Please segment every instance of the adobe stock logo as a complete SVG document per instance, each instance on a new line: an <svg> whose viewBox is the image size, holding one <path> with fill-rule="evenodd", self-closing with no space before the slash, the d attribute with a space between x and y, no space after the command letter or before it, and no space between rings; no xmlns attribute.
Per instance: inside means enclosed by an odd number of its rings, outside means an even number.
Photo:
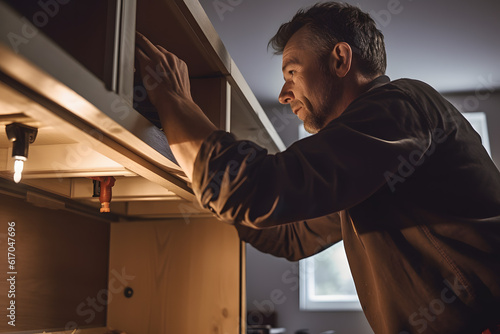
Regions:
<svg viewBox="0 0 500 334"><path fill-rule="evenodd" d="M429 157L435 152L437 145L446 141L447 135L443 129L438 128L434 129L431 137L432 139L430 144L427 148L422 142L421 147L410 152L407 157L400 155L398 156L399 164L396 174L390 171L387 171L383 174L392 193L397 189L395 188L396 184L405 182L405 180L413 174L418 166L422 165L428 157Z"/></svg>
<svg viewBox="0 0 500 334"><path fill-rule="evenodd" d="M463 294L467 294L466 286L459 282L458 278L456 276L453 282L451 282L446 279L443 281L444 287L440 292L438 297L430 301L428 305L421 306L418 310L410 315L407 322L415 329L417 333L422 333L428 328L429 324L437 320L440 315L446 310L447 306L455 302ZM411 334L407 331L403 331L398 334Z"/></svg>
<svg viewBox="0 0 500 334"><path fill-rule="evenodd" d="M228 12L233 12L235 8L243 3L243 0L213 0L212 4L220 20L223 21L224 19L224 14Z"/></svg>
<svg viewBox="0 0 500 334"><path fill-rule="evenodd" d="M39 33L37 28L41 28L47 25L51 19L55 17L59 12L62 4L63 5L69 4L70 0L40 0L36 3L39 6L40 10L34 13L32 17L32 23L25 17L22 18L23 24L19 32L14 32L12 31L8 33L7 38L8 38L12 48L17 53L19 53L19 48L22 44L26 44Z"/></svg>
<svg viewBox="0 0 500 334"><path fill-rule="evenodd" d="M393 17L402 13L405 7L400 0L388 0L387 4L385 9L381 9L377 11L375 10L370 10L369 13L372 18L379 26L383 27L387 27L391 22ZM358 2L357 6L361 9L361 6ZM412 2L414 0L407 0L408 2Z"/></svg>
<svg viewBox="0 0 500 334"><path fill-rule="evenodd" d="M89 325L95 318L97 313L105 312L107 306L112 300L113 295L122 292L124 287L126 287L136 276L127 275L123 267L120 272L114 269L110 273L110 277L108 285L108 289L102 289L97 293L95 297L89 296L76 307L76 314L81 318L87 316L87 317L84 321L85 325L81 325L76 321L71 321L66 324L65 330L74 330L80 328L80 327Z"/></svg>

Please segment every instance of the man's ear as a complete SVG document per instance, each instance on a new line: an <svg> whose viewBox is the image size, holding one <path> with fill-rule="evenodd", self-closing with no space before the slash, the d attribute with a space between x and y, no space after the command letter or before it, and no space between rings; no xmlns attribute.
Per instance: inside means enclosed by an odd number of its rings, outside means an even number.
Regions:
<svg viewBox="0 0 500 334"><path fill-rule="evenodd" d="M330 69L331 73L341 78L345 77L350 70L352 62L352 57L353 55L352 50L349 44L345 42L338 42L334 47L330 55Z"/></svg>

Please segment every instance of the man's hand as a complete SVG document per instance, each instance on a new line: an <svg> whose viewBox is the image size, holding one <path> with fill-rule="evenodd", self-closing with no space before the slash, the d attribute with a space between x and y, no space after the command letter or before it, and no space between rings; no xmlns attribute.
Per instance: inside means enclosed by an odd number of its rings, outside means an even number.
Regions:
<svg viewBox="0 0 500 334"><path fill-rule="evenodd" d="M155 46L142 34L136 33L136 57L139 63L139 69L150 100L156 108L170 147L177 161L188 177L192 179L194 161L203 141L213 132L218 129L210 121L192 99L190 91L190 85L187 65L180 59L160 46Z"/></svg>
<svg viewBox="0 0 500 334"><path fill-rule="evenodd" d="M187 101L192 101L190 90L190 83L187 65L180 59L160 46L154 46L146 37L139 33L136 33L136 55L139 62L139 69L142 76L144 85L148 92L148 95L152 103L156 106L162 103L175 102L176 99L183 99Z"/></svg>

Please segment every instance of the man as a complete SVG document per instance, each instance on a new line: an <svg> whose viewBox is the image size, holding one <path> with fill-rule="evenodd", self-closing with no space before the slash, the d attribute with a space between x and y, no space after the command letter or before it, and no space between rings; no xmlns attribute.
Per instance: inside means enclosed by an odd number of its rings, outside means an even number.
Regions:
<svg viewBox="0 0 500 334"><path fill-rule="evenodd" d="M297 13L292 21L283 25L270 43L283 57L284 85L279 97L281 103L288 104L314 135L295 143L284 152L272 156L253 143L235 140L233 136L215 128L191 99L186 65L161 47L156 48L142 36L138 36L138 56L142 70L162 64L165 82L149 92L152 102L156 105L172 150L180 165L192 179L194 191L201 204L238 229L240 237L262 251L295 260L310 256L343 239L362 308L375 333L477 333L494 331L500 320L500 174L481 144L480 138L455 108L430 87L422 82L406 79L392 82L384 75L386 64L383 36L369 16L351 5L327 2Z"/></svg>

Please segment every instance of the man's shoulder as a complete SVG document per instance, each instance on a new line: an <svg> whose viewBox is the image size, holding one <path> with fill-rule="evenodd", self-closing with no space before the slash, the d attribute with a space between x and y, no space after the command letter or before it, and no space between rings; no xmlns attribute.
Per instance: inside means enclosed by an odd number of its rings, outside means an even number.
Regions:
<svg viewBox="0 0 500 334"><path fill-rule="evenodd" d="M405 101L414 104L420 104L419 102L426 100L433 100L435 101L443 99L442 95L438 92L430 85L420 80L408 78L402 78L394 80L390 80L387 76L382 76L373 80L368 89L354 101L353 106L372 102L376 104L384 104L384 100L387 103L392 104L397 101Z"/></svg>
<svg viewBox="0 0 500 334"><path fill-rule="evenodd" d="M428 124L431 123L429 114L432 113L434 119L439 114L453 109L440 93L439 93L431 86L423 81L407 78L403 78L395 80L391 80L386 76L382 76L377 78L372 82L367 90L351 103L339 119L348 120L354 119L359 120L360 117L374 118L375 117L392 117L408 120L410 117L426 119ZM436 108L428 108L433 105Z"/></svg>
<svg viewBox="0 0 500 334"><path fill-rule="evenodd" d="M440 95L431 85L427 83L417 79L407 78L399 78L401 79L392 80L382 87L379 88L392 89L399 89L408 94L412 96L422 94Z"/></svg>

